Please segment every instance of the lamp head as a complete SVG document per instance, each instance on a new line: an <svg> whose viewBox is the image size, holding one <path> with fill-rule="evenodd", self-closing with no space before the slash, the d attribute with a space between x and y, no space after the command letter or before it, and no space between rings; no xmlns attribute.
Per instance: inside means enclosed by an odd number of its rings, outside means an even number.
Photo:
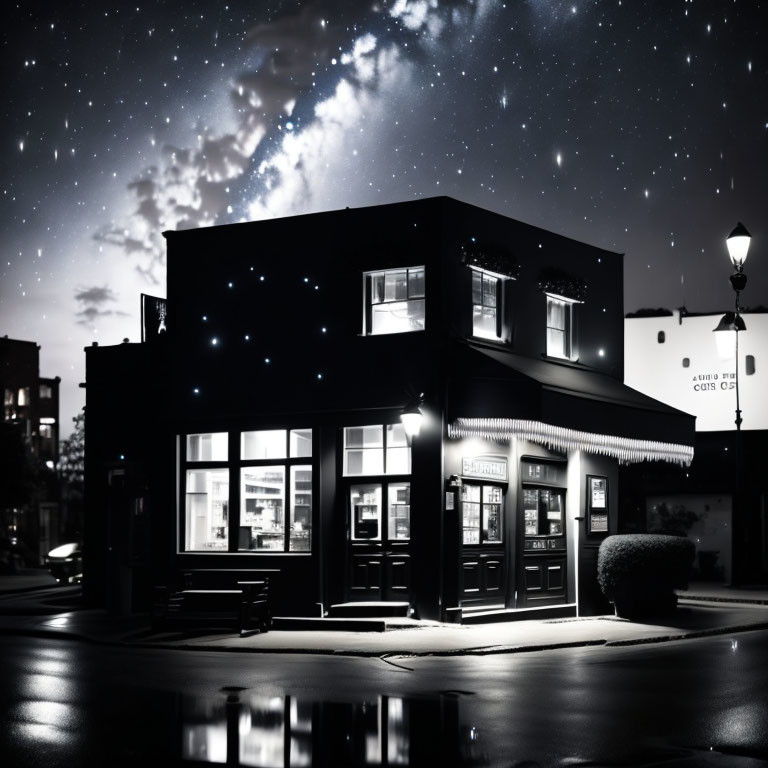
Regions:
<svg viewBox="0 0 768 768"><path fill-rule="evenodd" d="M732 312L726 312L720 320L717 327L713 331L716 335L715 337L718 356L723 361L729 360L733 358L735 354L736 342L736 336L734 332L742 331L746 331L746 326L744 320L739 314Z"/></svg>
<svg viewBox="0 0 768 768"><path fill-rule="evenodd" d="M726 242L730 259L737 270L741 270L746 259L750 244L751 239L751 235L743 224L740 221L727 238Z"/></svg>
<svg viewBox="0 0 768 768"><path fill-rule="evenodd" d="M407 438L410 440L419 434L424 418L419 406L423 400L419 399L418 401L413 401L405 407L400 415L400 419L405 431Z"/></svg>

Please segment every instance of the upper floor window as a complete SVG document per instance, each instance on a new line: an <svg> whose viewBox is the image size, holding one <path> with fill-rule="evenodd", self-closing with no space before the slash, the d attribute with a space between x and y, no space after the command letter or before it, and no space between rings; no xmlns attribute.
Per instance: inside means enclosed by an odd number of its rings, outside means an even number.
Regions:
<svg viewBox="0 0 768 768"><path fill-rule="evenodd" d="M498 276L472 268L472 292L473 336L496 340L501 339L502 301L501 291L502 285L502 279Z"/></svg>
<svg viewBox="0 0 768 768"><path fill-rule="evenodd" d="M573 354L573 306L575 302L559 296L547 295L547 356L567 359L571 359Z"/></svg>
<svg viewBox="0 0 768 768"><path fill-rule="evenodd" d="M425 330L425 267L416 267L392 269L365 273L365 335L375 335Z"/></svg>
<svg viewBox="0 0 768 768"><path fill-rule="evenodd" d="M39 397L42 399L52 399L52 386L45 384L41 384L39 388Z"/></svg>

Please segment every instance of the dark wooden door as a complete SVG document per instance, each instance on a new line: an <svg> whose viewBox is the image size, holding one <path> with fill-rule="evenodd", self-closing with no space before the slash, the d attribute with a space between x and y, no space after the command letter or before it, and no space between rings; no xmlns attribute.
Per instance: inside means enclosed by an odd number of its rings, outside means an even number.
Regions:
<svg viewBox="0 0 768 768"><path fill-rule="evenodd" d="M348 486L348 572L347 599L351 601L387 601L410 602L411 574L410 535L410 484L408 480L399 481L393 480L352 483Z"/></svg>

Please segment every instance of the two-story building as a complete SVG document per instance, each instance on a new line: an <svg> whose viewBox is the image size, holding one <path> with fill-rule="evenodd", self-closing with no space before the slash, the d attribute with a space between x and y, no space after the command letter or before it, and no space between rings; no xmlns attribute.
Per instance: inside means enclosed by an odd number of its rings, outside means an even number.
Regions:
<svg viewBox="0 0 768 768"><path fill-rule="evenodd" d="M623 386L623 257L446 197L411 202L168 233L167 303L147 299L145 343L87 348L86 596L125 607L146 605L146 589L187 568L269 568L280 572L274 610L281 615L320 615L335 603L407 601L417 617L444 620L511 618L540 608L563 616L607 612L595 578L597 549L604 536L618 530L618 462L661 461L683 466L692 460L694 418Z"/></svg>

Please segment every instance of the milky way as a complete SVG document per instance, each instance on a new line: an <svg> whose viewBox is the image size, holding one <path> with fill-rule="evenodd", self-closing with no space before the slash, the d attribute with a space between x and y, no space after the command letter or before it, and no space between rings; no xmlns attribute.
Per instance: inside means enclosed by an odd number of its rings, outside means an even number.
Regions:
<svg viewBox="0 0 768 768"><path fill-rule="evenodd" d="M399 0L372 2L229 2L52 4L22 3L3 11L3 74L10 92L4 104L0 284L0 333L40 343L43 375L61 375L64 425L82 405L83 346L139 338L139 293L164 295L164 231L438 195L451 196L625 255L625 308L687 306L690 311L718 311L732 303L724 238L740 219L754 235L744 305L768 304L768 251L764 245L768 157L768 64L762 22L766 4L757 0L581 1L533 0Z"/></svg>

